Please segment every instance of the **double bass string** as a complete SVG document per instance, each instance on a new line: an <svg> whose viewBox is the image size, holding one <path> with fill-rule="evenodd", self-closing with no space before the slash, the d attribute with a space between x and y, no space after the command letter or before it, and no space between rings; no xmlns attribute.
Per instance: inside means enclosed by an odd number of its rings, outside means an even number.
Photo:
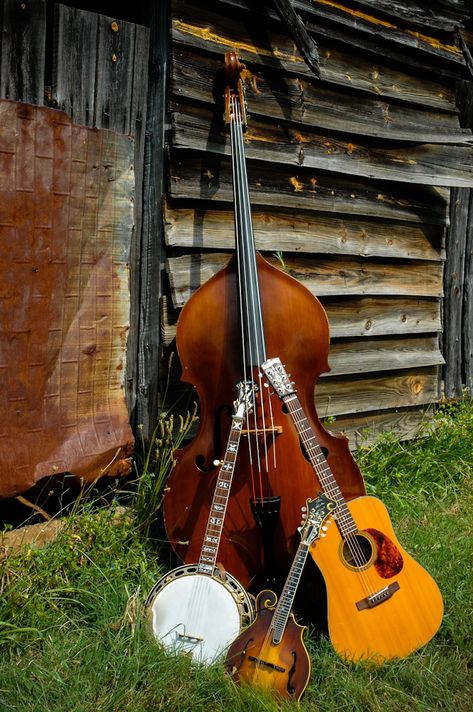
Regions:
<svg viewBox="0 0 473 712"><path fill-rule="evenodd" d="M234 172L234 193L237 222L238 256L240 303L242 307L242 317L246 316L246 334L242 324L242 333L243 343L242 347L245 377L247 364L258 367L258 381L261 404L261 420L263 436L264 460L264 469L269 473L267 435L262 376L258 366L265 360L264 333L262 327L262 318L258 279L254 257L254 244L247 178L245 167L245 157L241 114L239 104L236 98L232 95L231 106L232 110L230 123L232 142L232 161ZM258 469L260 494L262 499L264 492L262 477L262 458L258 436L258 415L256 408L253 412L256 457ZM248 438L253 490L254 485L253 462L249 423L248 425ZM276 467L276 452L274 446L274 427L272 428L273 450L273 466ZM270 419L273 426L273 419L271 401L269 400ZM248 360L246 356L246 347L248 351ZM245 346L245 335L248 341Z"/></svg>

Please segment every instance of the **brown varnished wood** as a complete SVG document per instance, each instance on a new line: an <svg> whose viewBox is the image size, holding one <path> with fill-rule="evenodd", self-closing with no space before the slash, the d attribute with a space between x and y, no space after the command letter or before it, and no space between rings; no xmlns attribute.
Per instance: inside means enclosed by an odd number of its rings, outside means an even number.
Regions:
<svg viewBox="0 0 473 712"><path fill-rule="evenodd" d="M308 684L311 668L310 659L303 642L304 627L297 624L291 612L281 642L277 645L272 642L270 630L276 597L272 591L263 591L257 597L257 617L253 624L243 631L231 645L227 654L225 666L236 682L249 684L272 692L277 697L299 700ZM251 658L258 658L259 663Z"/></svg>
<svg viewBox="0 0 473 712"><path fill-rule="evenodd" d="M231 421L231 407L236 394L235 385L243 377L238 300L236 261L233 257L228 264L197 291L182 310L177 326L176 343L183 370L182 379L193 384L201 405L199 430L191 444L175 453L176 464L170 475L164 501L164 516L168 538L179 557L187 564L197 560L201 548L218 469L212 462L222 456ZM329 328L326 314L319 301L296 280L269 264L258 253L257 258L267 357L279 356L297 384L299 398L344 495L348 499L364 494L363 478L349 450L346 438L327 433L317 415L313 396L315 384L320 374L329 370L328 361ZM267 440L269 472L264 481L264 495L281 497L280 514L274 537L274 550L281 579L286 575L298 544L295 533L300 522L300 503L316 496L320 488L311 465L303 455L297 433L290 418L283 410L278 398L272 398L274 424L282 430L276 437L277 468L272 467L273 447L271 439ZM263 566L261 538L250 507L250 500L253 495L247 446L242 437L219 552L219 562L245 586L255 584Z"/></svg>

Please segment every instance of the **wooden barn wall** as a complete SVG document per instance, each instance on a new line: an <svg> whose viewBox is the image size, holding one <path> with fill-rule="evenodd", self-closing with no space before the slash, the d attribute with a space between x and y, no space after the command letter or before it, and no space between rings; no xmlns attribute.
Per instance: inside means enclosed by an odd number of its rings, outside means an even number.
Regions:
<svg viewBox="0 0 473 712"><path fill-rule="evenodd" d="M452 186L464 191L473 186L472 125L461 125L455 96L457 79L469 76L459 35L469 15L466 1L436 2L434 11L406 0L370 0L340 3L327 0L296 0L295 5L320 50L321 77L317 79L305 64L271 2L257 4L244 0L201 2L172 0L169 87L169 160L164 205L164 222L169 288L161 300L162 344L172 349L178 312L197 287L224 265L233 248L232 195L229 144L222 118L222 63L224 52L235 48L246 67L244 78L250 120L245 139L256 245L268 259L301 280L326 308L331 328L330 372L322 377L316 387L317 409L333 430L345 430L354 447L388 428L405 438L414 437L425 418L425 410L443 396L441 336L444 268Z"/></svg>
<svg viewBox="0 0 473 712"><path fill-rule="evenodd" d="M24 314L37 313L36 323L30 323L28 347L18 355L18 367L34 353L43 360L32 365L62 377L46 384L44 404L38 397L41 379L20 376L26 409L24 429L19 420L7 422L8 433L13 425L15 434L13 445L3 436L0 495L7 496L22 491L44 476L70 471L92 481L102 474L120 474L131 469L129 455L134 442L128 416L136 409L138 321L140 297L141 206L148 77L149 31L146 27L58 4L49 17L45 1L31 0L25 3L3 0L0 4L1 39L0 70L0 98L44 107L25 106L24 113L67 128L71 135L68 143L57 128L52 139L41 126L31 128L21 165L17 162L16 184L23 168L34 183L32 199L37 207L31 222L36 232L25 247L25 261L30 250L45 273L56 274L55 255L65 255L69 260L67 282L51 278L52 299L24 283ZM54 428L45 429L42 447L29 447L30 429L38 440L45 423L54 423L51 393L56 391L62 409ZM51 315L60 309L64 297L63 318L51 349L51 337L45 345L41 325L47 330ZM3 182L2 218L10 215L15 186ZM17 338L18 324L2 324L2 345ZM8 405L16 395L9 387L17 381L10 376L1 393ZM9 280L22 265L11 267L10 255L4 255L3 265L9 272ZM40 296L46 305L44 314L33 309ZM119 438L112 452L108 451L111 433ZM18 237L25 218L15 217ZM59 442L51 452L50 442L53 431ZM69 193L54 192L58 184L68 187ZM12 467L16 446L22 451ZM16 471L27 459L29 470ZM109 275L101 274L101 264L109 267ZM61 332L65 342L57 348ZM109 151L96 150L103 143ZM91 270L96 277L86 279ZM2 143L2 158L7 157ZM48 216L49 224L41 223Z"/></svg>

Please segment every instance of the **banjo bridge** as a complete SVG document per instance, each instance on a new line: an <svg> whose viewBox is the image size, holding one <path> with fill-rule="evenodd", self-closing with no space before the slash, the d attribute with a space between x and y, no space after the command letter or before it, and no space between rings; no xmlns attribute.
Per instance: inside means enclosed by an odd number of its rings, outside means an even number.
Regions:
<svg viewBox="0 0 473 712"><path fill-rule="evenodd" d="M177 639L181 642L185 643L196 644L203 641L205 639L202 637L194 636L185 634L177 633Z"/></svg>

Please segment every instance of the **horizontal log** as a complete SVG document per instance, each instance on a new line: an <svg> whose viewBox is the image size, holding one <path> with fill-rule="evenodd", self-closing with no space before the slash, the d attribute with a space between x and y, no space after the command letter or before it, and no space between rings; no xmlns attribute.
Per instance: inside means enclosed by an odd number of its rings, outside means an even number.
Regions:
<svg viewBox="0 0 473 712"><path fill-rule="evenodd" d="M265 251L287 251L291 252L387 257L439 261L443 260L443 228L416 225L405 223L382 222L368 219L342 218L317 213L274 209L270 212L255 207L252 212L254 235L257 249ZM165 235L166 245L173 247L190 247L210 249L227 249L234 246L234 213L230 210L207 210L201 207L175 208L166 203L164 211Z"/></svg>
<svg viewBox="0 0 473 712"><path fill-rule="evenodd" d="M430 8L424 7L421 3L414 0L356 0L354 4L358 7L364 8L370 12L393 18L396 22L400 20L416 27L430 29L439 30L443 33L448 32L454 32L457 27L461 27L465 24L466 16L462 19L459 15L449 13L447 9L443 10L440 8L431 8L436 2L429 2Z"/></svg>
<svg viewBox="0 0 473 712"><path fill-rule="evenodd" d="M428 367L423 369L415 369L391 372L386 374L352 377L321 378L318 382L316 388L316 406L319 417L323 418L356 413L366 413L373 410L400 408L411 406L422 406L438 401L438 367Z"/></svg>
<svg viewBox="0 0 473 712"><path fill-rule="evenodd" d="M305 129L301 131L295 128L252 121L245 134L246 155L251 158L298 167L303 165L308 167L384 180L418 183L426 185L473 187L473 153L470 147L427 144L401 144L395 148L377 143L355 142L322 135ZM207 151L219 154L230 152L230 142L223 130L212 130L215 115L206 109L186 106L186 113L174 112L172 116L173 142L174 147Z"/></svg>
<svg viewBox="0 0 473 712"><path fill-rule="evenodd" d="M188 45L214 53L222 58L226 51L235 50L242 61L275 68L280 71L312 76L311 71L295 47L292 39L284 31L274 29L270 23L265 23L265 36L258 45L248 32L249 23L237 18L178 0L173 0L172 38L177 44ZM345 50L346 44L342 53L328 40L329 34L322 41L318 41L322 81L352 89L359 89L379 97L391 97L407 102L456 112L454 90L444 81L426 79L382 65L379 61L364 58L358 51L350 53Z"/></svg>
<svg viewBox="0 0 473 712"><path fill-rule="evenodd" d="M348 301L324 297L320 300L326 311L330 326L331 339L351 337L368 337L398 334L402 336L412 334L441 332L440 299L412 299L399 297L361 298L354 297ZM171 301L167 296L163 296L160 302L160 321L163 346L169 346L176 335L176 327L180 309L174 308Z"/></svg>
<svg viewBox="0 0 473 712"><path fill-rule="evenodd" d="M361 414L335 417L334 421L331 418L325 427L332 432L342 433L348 438L350 450L355 450L360 447L370 446L382 435L387 433L394 434L401 441L423 436L428 430L433 415L433 405L428 406L414 407Z"/></svg>
<svg viewBox="0 0 473 712"><path fill-rule="evenodd" d="M442 293L442 267L441 263L415 262L384 264L360 260L319 258L318 260L284 256L283 261L271 257L268 261L284 269L289 274L297 279L316 296L377 295L402 295L432 297L440 297ZM220 253L196 254L167 258L167 270L170 282L174 306L182 307L192 293L228 262L229 255Z"/></svg>
<svg viewBox="0 0 473 712"><path fill-rule="evenodd" d="M249 159L247 167L251 201L254 205L276 206L343 214L362 215L428 224L448 225L450 189L408 184L394 184L341 175L302 167L296 170L280 165L276 172L272 165ZM174 150L171 155L168 192L171 197L233 202L233 192L230 159L208 153Z"/></svg>
<svg viewBox="0 0 473 712"><path fill-rule="evenodd" d="M251 116L268 117L277 120L297 122L308 126L347 133L347 113L350 117L349 128L350 134L424 143L461 143L465 140L473 141L470 129L460 129L457 114L422 109L378 98L374 99L361 93L355 97L352 92L343 92L329 88L314 79L298 77L247 65L242 75ZM210 54L205 56L174 47L171 76L171 91L177 96L209 103L215 105L215 82L208 79L218 77L222 67L220 59Z"/></svg>
<svg viewBox="0 0 473 712"><path fill-rule="evenodd" d="M330 371L326 376L336 376L350 374L365 373L403 369L411 369L443 364L444 360L440 351L437 336L417 336L406 338L358 339L354 341L332 341L329 356Z"/></svg>
<svg viewBox="0 0 473 712"><path fill-rule="evenodd" d="M387 59L399 65L439 74L456 79L464 75L465 65L463 54L452 36L446 39L420 33L414 29L389 22L383 22L376 17L367 13L356 14L356 10L345 3L339 3L332 0L295 0L299 6L304 8L303 16L304 26L317 42L325 42L328 36L331 42L378 59L381 54L383 61ZM283 26L279 16L271 6L256 6L248 0L219 0L223 14L236 13L238 21L244 15L248 26L257 26L262 23L266 26L271 22L279 22L282 30Z"/></svg>

